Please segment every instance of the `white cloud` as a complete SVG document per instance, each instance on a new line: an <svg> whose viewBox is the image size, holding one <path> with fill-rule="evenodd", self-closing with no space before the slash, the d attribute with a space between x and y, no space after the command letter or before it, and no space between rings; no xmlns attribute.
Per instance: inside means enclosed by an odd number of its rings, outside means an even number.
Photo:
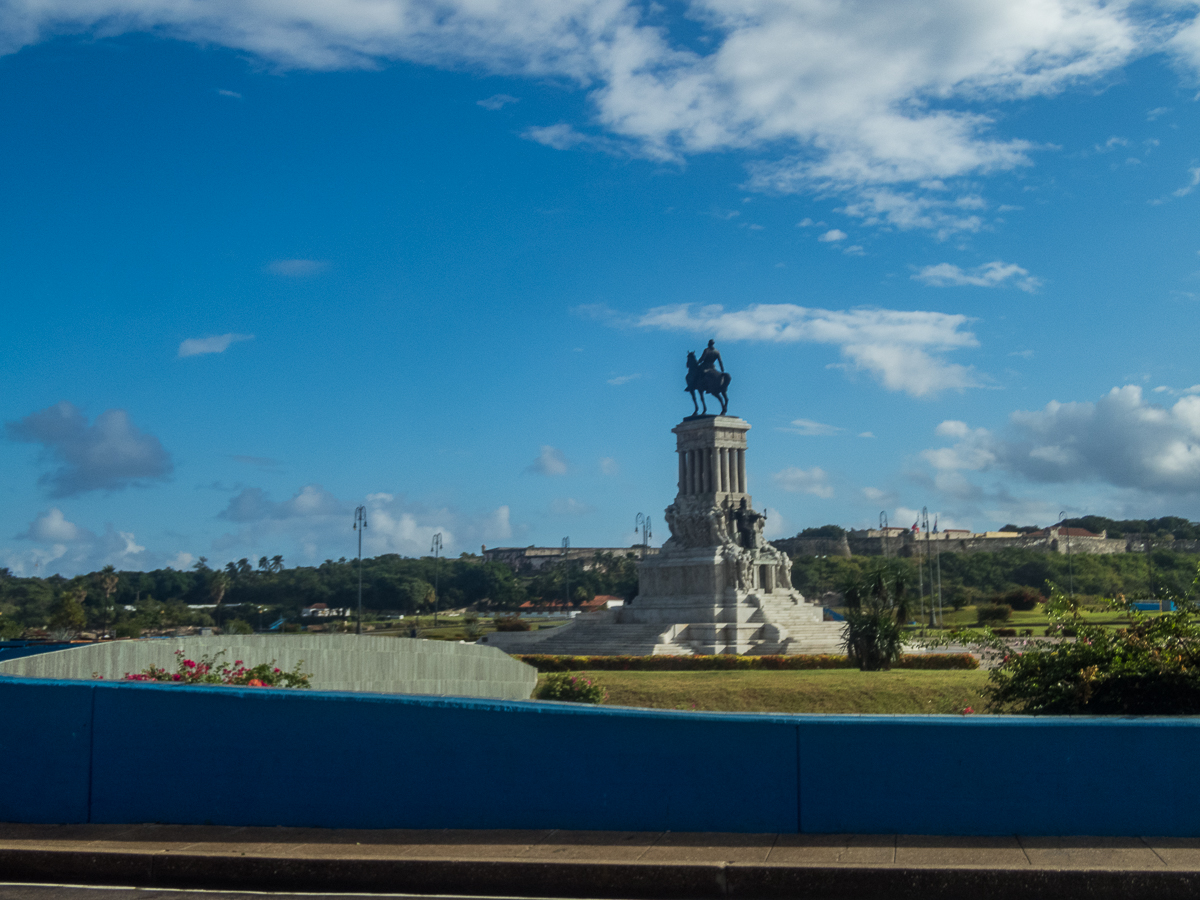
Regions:
<svg viewBox="0 0 1200 900"><path fill-rule="evenodd" d="M577 517L585 516L594 512L594 507L570 497L556 498L550 503L550 512L556 516Z"/></svg>
<svg viewBox="0 0 1200 900"><path fill-rule="evenodd" d="M787 519L776 509L767 507L762 510L765 518L763 533L768 540L774 540L792 536L795 532L790 529Z"/></svg>
<svg viewBox="0 0 1200 900"><path fill-rule="evenodd" d="M354 543L350 527L357 502L342 500L318 485L305 485L288 500L274 501L262 488L245 488L231 499L219 517L237 525L239 530L216 539L213 551L244 557L277 552L281 544L295 547L305 561L318 561L325 555L349 555ZM447 555L469 550L477 553L479 544L509 540L515 534L508 505L470 516L449 508L432 508L389 493L379 492L366 495L367 527L363 533L363 555L394 553L410 556L428 555L434 533L441 533Z"/></svg>
<svg viewBox="0 0 1200 900"><path fill-rule="evenodd" d="M265 267L267 271L278 276L290 278L301 278L317 274L327 268L328 262L319 260L296 258L298 259L278 259L271 262Z"/></svg>
<svg viewBox="0 0 1200 900"><path fill-rule="evenodd" d="M862 493L865 498L873 502L877 502L888 498L889 494L885 491L874 487L869 486L862 488Z"/></svg>
<svg viewBox="0 0 1200 900"><path fill-rule="evenodd" d="M117 490L167 479L173 470L171 458L157 438L134 427L126 410L111 409L101 413L91 425L82 411L66 400L15 422L5 423L5 430L10 440L43 445L43 457L62 463L58 468L41 476L38 482L48 488L51 496L66 497L97 490Z"/></svg>
<svg viewBox="0 0 1200 900"><path fill-rule="evenodd" d="M957 441L953 446L929 449L921 455L935 469L937 486L964 494L972 489L963 473L997 471L1013 473L1033 482L1055 484L1078 482L1103 484L1157 494L1200 493L1200 396L1183 396L1169 408L1147 403L1139 386L1115 387L1097 402L1048 403L1042 410L1014 412L1004 435L956 421L942 422L936 434Z"/></svg>
<svg viewBox="0 0 1200 900"><path fill-rule="evenodd" d="M1194 167L1189 169L1190 180L1187 184L1173 192L1173 196L1178 197L1182 197L1191 193L1200 183L1200 167Z"/></svg>
<svg viewBox="0 0 1200 900"><path fill-rule="evenodd" d="M228 333L223 335L211 336L203 338L189 338L181 342L178 349L178 358L184 358L201 355L223 353L232 343L253 340L255 335Z"/></svg>
<svg viewBox="0 0 1200 900"><path fill-rule="evenodd" d="M476 101L479 106L490 111L495 111L501 109L506 105L520 102L519 98L506 94L497 94L490 97Z"/></svg>
<svg viewBox="0 0 1200 900"><path fill-rule="evenodd" d="M700 306L682 304L655 308L635 319L632 324L645 328L713 335L720 340L754 340L778 343L806 342L838 346L848 367L869 373L888 389L904 391L914 396L932 395L948 389L959 390L981 384L972 368L948 362L942 355L953 350L978 346L974 334L963 329L969 320L964 316L936 312L869 309L834 311L807 308L789 304L757 304L727 313L720 305Z"/></svg>
<svg viewBox="0 0 1200 900"><path fill-rule="evenodd" d="M606 380L609 385L619 386L641 378L642 377L640 373L630 374L630 375L619 376Z"/></svg>
<svg viewBox="0 0 1200 900"><path fill-rule="evenodd" d="M826 472L817 466L807 471L796 467L789 467L775 473L772 477L778 487L783 490L790 492L811 494L826 499L833 497L835 491L828 483L828 478Z"/></svg>
<svg viewBox="0 0 1200 900"><path fill-rule="evenodd" d="M1037 291L1041 284L1040 279L1029 275L1027 270L1015 264L993 261L972 269L965 270L956 265L945 263L926 266L913 275L912 279L934 287L963 286L996 287L1011 285L1027 292Z"/></svg>
<svg viewBox="0 0 1200 900"><path fill-rule="evenodd" d="M867 438L872 439L876 437L871 431L865 431L858 434L858 437L863 438Z"/></svg>
<svg viewBox="0 0 1200 900"><path fill-rule="evenodd" d="M607 476L616 476L619 472L619 466L616 460L611 457L602 457L599 462L599 466L601 473Z"/></svg>
<svg viewBox="0 0 1200 900"><path fill-rule="evenodd" d="M792 421L790 427L783 427L778 430L806 436L828 436L838 434L845 429L807 419L797 419Z"/></svg>
<svg viewBox="0 0 1200 900"><path fill-rule="evenodd" d="M864 248L860 245L851 245L843 248L843 253L854 256L861 256L865 254Z"/></svg>
<svg viewBox="0 0 1200 900"><path fill-rule="evenodd" d="M120 569L144 570L170 564L172 560L163 555L147 553L145 547L139 544L132 532L120 530L108 523L101 535L67 520L61 509L54 507L37 517L24 532L16 536L19 540L34 545L15 550L8 548L0 552L4 564L18 575L46 575L57 573L68 577L97 570L110 563Z"/></svg>
<svg viewBox="0 0 1200 900"><path fill-rule="evenodd" d="M832 229L820 235L817 239L821 242L837 242L845 239L849 236L844 232L838 229Z"/></svg>
<svg viewBox="0 0 1200 900"><path fill-rule="evenodd" d="M648 157L666 159L734 149L760 155L751 183L768 190L842 191L856 203L874 203L869 190L887 185L912 185L896 194L919 206L931 190L920 186L1027 166L1031 142L997 134L992 117L963 107L1053 94L1074 85L1097 81L1132 59L1164 47L1185 64L1200 68L1200 34L1191 5L1172 4L1168 15L1153 7L1096 0L1014 0L1002 4L963 0L906 0L885 4L759 0L696 0L685 10L692 23L678 32L701 32L703 52L633 0L532 0L526 3L481 3L458 0L337 0L283 4L263 0L218 4L132 0L11 0L0 15L0 51L14 52L22 46L68 33L107 35L139 31L253 54L281 68L369 68L393 60L575 84L589 95L593 129ZM893 226L969 230L973 222L942 207L918 218L881 210L879 216ZM579 129L541 134L553 146L580 146Z"/></svg>
<svg viewBox="0 0 1200 900"><path fill-rule="evenodd" d="M569 467L566 459L562 452L549 445L542 445L540 455L528 466L528 471L549 476L558 476L566 474Z"/></svg>
<svg viewBox="0 0 1200 900"><path fill-rule="evenodd" d="M1171 111L1171 107L1157 107L1147 111L1146 116L1147 120L1152 122L1164 114Z"/></svg>
<svg viewBox="0 0 1200 900"><path fill-rule="evenodd" d="M226 89L217 89L217 95L223 96L235 99L242 99L242 94L238 92Z"/></svg>

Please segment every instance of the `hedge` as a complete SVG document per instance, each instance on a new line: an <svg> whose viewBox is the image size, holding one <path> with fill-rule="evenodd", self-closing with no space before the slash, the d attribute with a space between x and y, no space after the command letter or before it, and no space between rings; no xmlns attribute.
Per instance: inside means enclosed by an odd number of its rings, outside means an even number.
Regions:
<svg viewBox="0 0 1200 900"><path fill-rule="evenodd" d="M645 656L573 656L526 654L513 657L532 666L540 672L590 671L603 670L682 671L717 670L803 670L856 668L844 655L763 655L759 656L719 655L674 656L665 655ZM942 670L970 670L979 668L979 660L971 654L930 654L926 655L904 655L891 667L898 669Z"/></svg>

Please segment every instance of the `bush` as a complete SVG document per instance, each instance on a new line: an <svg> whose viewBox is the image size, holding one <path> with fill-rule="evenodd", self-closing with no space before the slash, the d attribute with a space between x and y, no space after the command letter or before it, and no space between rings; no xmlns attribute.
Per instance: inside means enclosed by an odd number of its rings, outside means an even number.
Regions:
<svg viewBox="0 0 1200 900"><path fill-rule="evenodd" d="M594 671L700 671L723 670L820 670L853 668L849 657L841 655L800 655L788 656L772 655L740 656L731 654L684 656L657 655L653 656L567 656L530 654L514 656L519 660L533 666L540 672ZM903 655L893 664L895 668L926 670L958 670L979 668L978 658L967 654L925 654Z"/></svg>
<svg viewBox="0 0 1200 900"><path fill-rule="evenodd" d="M116 637L121 638L139 638L141 633L141 628L134 620L130 619L116 625L114 632Z"/></svg>
<svg viewBox="0 0 1200 900"><path fill-rule="evenodd" d="M499 632L523 632L532 630L530 624L517 616L509 616L511 617L498 618L494 620L495 630Z"/></svg>
<svg viewBox="0 0 1200 900"><path fill-rule="evenodd" d="M240 619L234 619L225 623L224 629L225 633L233 635L249 635L254 633L253 627L245 621Z"/></svg>
<svg viewBox="0 0 1200 900"><path fill-rule="evenodd" d="M901 626L893 612L880 607L870 607L862 609L847 609L843 641L849 659L863 671L875 671L889 669L893 663L899 659L902 647Z"/></svg>
<svg viewBox="0 0 1200 900"><path fill-rule="evenodd" d="M138 673L126 673L123 680L163 682L167 683L263 687L309 688L311 674L301 672L302 660L292 671L286 672L274 666L275 660L249 667L238 660L231 665L219 659L227 652L223 650L211 656L203 655L198 662L185 658L182 650L176 650L175 654L177 661L177 671L173 673L153 665Z"/></svg>
<svg viewBox="0 0 1200 900"><path fill-rule="evenodd" d="M602 704L607 698L607 691L597 682L583 675L572 675L565 673L550 674L535 693L537 699L579 703Z"/></svg>
<svg viewBox="0 0 1200 900"><path fill-rule="evenodd" d="M1039 591L1029 587L1021 587L1005 593L994 595L991 602L995 605L1006 604L1014 610L1023 611L1030 611L1036 609L1037 605L1045 599Z"/></svg>
<svg viewBox="0 0 1200 900"><path fill-rule="evenodd" d="M1149 615L1122 601L1109 601L1109 607L1130 616L1133 625L1124 630L1112 630L1085 622L1079 602L1053 587L1047 607L1052 633L1077 633L1077 640L1038 643L1031 640L1015 647L986 634L958 635L954 638L978 645L997 662L983 691L993 711L1033 714L1200 715L1200 605L1190 598L1176 600L1176 611ZM1192 591L1200 590L1200 568Z"/></svg>
<svg viewBox="0 0 1200 900"><path fill-rule="evenodd" d="M1006 604L983 604L976 608L977 619L979 624L983 625L993 622L1003 622L1008 620L1011 616L1013 610L1012 607Z"/></svg>
<svg viewBox="0 0 1200 900"><path fill-rule="evenodd" d="M998 637L1016 637L1017 635L1016 629L1010 628L995 628L992 633Z"/></svg>

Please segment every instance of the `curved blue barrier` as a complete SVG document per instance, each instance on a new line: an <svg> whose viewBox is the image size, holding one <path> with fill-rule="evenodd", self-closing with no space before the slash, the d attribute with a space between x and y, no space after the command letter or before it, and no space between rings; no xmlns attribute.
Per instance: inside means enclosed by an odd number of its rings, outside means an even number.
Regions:
<svg viewBox="0 0 1200 900"><path fill-rule="evenodd" d="M1200 721L1192 719L751 715L640 710L545 703L406 696L24 679L0 677L0 754L11 777L0 793L0 822L149 822L378 828L554 828L588 830L961 834L1200 835L1200 772L1191 763L1200 747ZM1160 760L1165 771L1131 782L1122 762ZM1020 783L1019 791L992 784L997 772ZM901 779L896 771L928 773L925 784Z"/></svg>

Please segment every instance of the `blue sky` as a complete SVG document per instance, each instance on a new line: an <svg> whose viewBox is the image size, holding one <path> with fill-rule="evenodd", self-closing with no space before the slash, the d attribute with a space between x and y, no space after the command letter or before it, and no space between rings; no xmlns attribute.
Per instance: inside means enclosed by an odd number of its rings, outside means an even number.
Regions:
<svg viewBox="0 0 1200 900"><path fill-rule="evenodd" d="M922 505L951 528L1053 523L1059 514L1200 516L1200 364L1195 351L1200 294L1200 27L1197 3L752 2L640 3L600 0L483 4L348 0L183 4L142 0L17 0L0 8L0 282L6 315L0 403L0 563L24 574L213 563L282 554L289 565L354 555L353 507L369 507L366 553L426 554L437 530L451 553L501 545L629 545L637 512L653 516L656 544L668 536L660 513L675 495L672 426L692 410L682 387L684 355L714 337L733 376L730 412L750 420L750 487L774 537L823 523L908 525Z"/></svg>

